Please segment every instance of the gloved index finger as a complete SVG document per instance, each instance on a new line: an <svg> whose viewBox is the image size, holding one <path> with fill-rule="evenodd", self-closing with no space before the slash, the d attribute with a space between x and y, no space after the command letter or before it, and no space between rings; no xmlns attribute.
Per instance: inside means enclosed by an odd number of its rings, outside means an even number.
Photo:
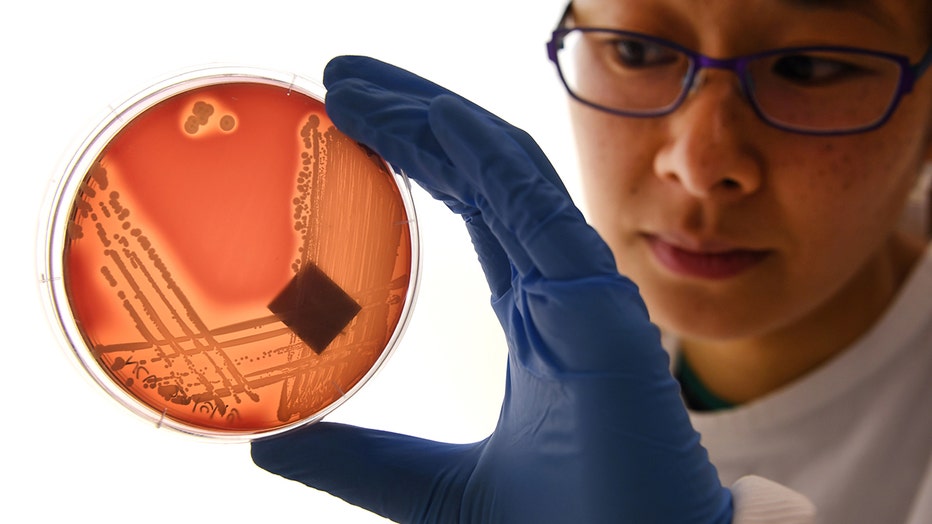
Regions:
<svg viewBox="0 0 932 524"><path fill-rule="evenodd" d="M523 158L522 171L534 174L533 184L538 185L537 191L548 191L553 203L566 208L562 216L549 222L552 229L561 223L568 228L560 234L543 236L552 246L533 249L539 255L549 250L545 264L552 278L596 272L603 273L614 269L613 258L598 248L604 243L585 223L549 162L528 134L505 123L493 115L456 95L451 94L416 76L371 59L349 58L335 61L333 72L344 66L374 67L390 76L403 77L416 86L423 82L427 87L414 89L419 92L436 94L430 99L385 87L384 76L380 82L370 82L355 74L343 77L331 74L327 102L328 113L342 131L371 147L391 163L398 166L436 198L465 209L477 208L477 198L488 198L488 195L477 195L477 179L471 179L449 160L450 150L438 143L438 127L450 131L461 126L457 116L429 123L430 106L440 99L454 100L461 111L475 117L473 134L493 136L499 144L511 144L514 148L513 156ZM493 230L518 271L526 273L535 265L509 229L515 225L514 216L506 223L499 221L497 228L493 214L481 218ZM505 264L495 263L493 292L497 294L510 271ZM581 249L602 251L597 257L585 256L586 263L570 262ZM601 263L597 271L592 263L607 258L611 263ZM532 211L541 209L541 201L526 209ZM483 246L491 239L483 236ZM555 268L559 259L563 269ZM580 249L566 249L577 244ZM524 232L525 241L532 236ZM372 71L360 76L372 76ZM513 215L522 209L513 209Z"/></svg>
<svg viewBox="0 0 932 524"><path fill-rule="evenodd" d="M344 133L370 147L394 166L398 166L436 198L447 201L452 195L444 178L435 175L448 168L446 154L436 140L428 122L429 101L414 99L404 94L389 90L365 80L354 78L347 78L331 85L326 98L327 111L335 125Z"/></svg>
<svg viewBox="0 0 932 524"><path fill-rule="evenodd" d="M505 293L510 286L511 268L509 260L476 209L472 200L462 196L469 191L456 190L454 186L463 182L454 173L446 173L452 169L445 153L435 138L428 121L428 103L357 78L348 78L333 83L327 97L327 108L335 124L348 135L366 144L394 165L400 166L408 176L435 198L442 201L466 220L468 229L494 297Z"/></svg>
<svg viewBox="0 0 932 524"><path fill-rule="evenodd" d="M428 101L438 96L446 94L456 96L460 96L434 83L403 69L372 58L361 56L341 56L332 59L325 68L323 78L324 85L328 90L334 83L348 79L364 80L387 90Z"/></svg>
<svg viewBox="0 0 932 524"><path fill-rule="evenodd" d="M329 89L336 83L349 79L363 80L401 97L409 97L412 102L416 100L428 104L436 97L446 95L457 97L470 107L485 114L491 122L500 127L526 150L537 150L537 145L529 135L460 95L413 73L373 58L361 56L340 56L330 60L324 71L324 85ZM563 182L555 172L540 169L546 179L562 192L568 194ZM550 164L542 154L534 160L539 164Z"/></svg>

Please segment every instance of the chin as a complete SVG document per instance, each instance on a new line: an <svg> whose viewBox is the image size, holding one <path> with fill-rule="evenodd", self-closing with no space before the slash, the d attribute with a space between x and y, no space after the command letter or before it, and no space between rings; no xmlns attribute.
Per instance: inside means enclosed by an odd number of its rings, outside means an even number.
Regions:
<svg viewBox="0 0 932 524"><path fill-rule="evenodd" d="M679 286L645 283L640 287L652 321L662 330L680 338L718 342L723 342L760 337L779 328L779 316L773 309L774 304L761 299L759 295L751 296L719 290L715 291L687 286Z"/></svg>
<svg viewBox="0 0 932 524"><path fill-rule="evenodd" d="M619 270L637 284L648 309L652 321L663 331L682 338L721 342L759 337L779 328L781 320L790 320L791 315L780 315L785 289L774 282L782 282L780 278L763 278L767 265L733 278L713 279L685 278L681 276L671 276L646 253L629 249L620 259L628 263L619 265Z"/></svg>

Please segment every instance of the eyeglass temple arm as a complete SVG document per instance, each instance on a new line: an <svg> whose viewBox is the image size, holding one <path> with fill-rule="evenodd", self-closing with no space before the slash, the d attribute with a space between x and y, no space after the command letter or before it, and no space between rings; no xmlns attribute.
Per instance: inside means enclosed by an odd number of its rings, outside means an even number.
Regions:
<svg viewBox="0 0 932 524"><path fill-rule="evenodd" d="M566 29L569 20L572 16L572 1L570 1L564 10L554 31L553 38L547 42L547 51L549 59L556 64L557 62L557 53L563 46L562 37L558 36L558 33Z"/></svg>
<svg viewBox="0 0 932 524"><path fill-rule="evenodd" d="M926 52L919 62L911 66L915 77L918 79L932 64L932 45L930 45Z"/></svg>
<svg viewBox="0 0 932 524"><path fill-rule="evenodd" d="M567 5L562 14L557 25L557 29L562 29L566 28L568 23L572 17L573 4L571 0Z"/></svg>

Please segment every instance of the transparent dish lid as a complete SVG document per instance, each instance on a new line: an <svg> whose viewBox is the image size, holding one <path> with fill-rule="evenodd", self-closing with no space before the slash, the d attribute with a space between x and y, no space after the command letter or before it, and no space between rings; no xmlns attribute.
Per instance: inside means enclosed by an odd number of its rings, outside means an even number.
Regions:
<svg viewBox="0 0 932 524"><path fill-rule="evenodd" d="M52 317L82 367L115 400L159 426L209 438L249 440L317 421L351 396L370 378L397 344L412 310L418 276L419 254L415 214L407 180L374 153L336 130L324 111L322 86L294 75L250 68L222 67L187 72L151 86L114 110L86 139L67 166L51 202L40 261L43 286Z"/></svg>

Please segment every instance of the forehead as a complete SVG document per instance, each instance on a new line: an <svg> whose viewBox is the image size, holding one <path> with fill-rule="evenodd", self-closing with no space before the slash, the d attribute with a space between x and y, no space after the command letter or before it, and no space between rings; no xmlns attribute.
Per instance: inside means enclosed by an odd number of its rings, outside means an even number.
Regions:
<svg viewBox="0 0 932 524"><path fill-rule="evenodd" d="M621 25L630 29L638 29L629 25L643 23L649 26L667 25L670 38L689 33L693 30L729 32L735 35L743 34L753 39L764 33L787 40L830 40L841 36L847 44L874 47L924 48L932 31L932 1L928 0L573 0L572 12L580 25ZM650 27L642 27L646 32Z"/></svg>
<svg viewBox="0 0 932 524"><path fill-rule="evenodd" d="M579 6L599 5L604 7L617 6L625 9L629 4L658 4L677 3L690 5L696 10L720 7L728 8L732 7L737 11L748 11L751 7L758 6L772 9L777 8L793 9L802 12L834 11L839 12L856 12L874 16L888 17L892 15L905 15L913 17L917 14L926 15L932 14L932 1L926 0L679 0L650 0L646 2L633 2L626 0L573 0L571 4ZM922 21L927 23L932 21L927 15Z"/></svg>

